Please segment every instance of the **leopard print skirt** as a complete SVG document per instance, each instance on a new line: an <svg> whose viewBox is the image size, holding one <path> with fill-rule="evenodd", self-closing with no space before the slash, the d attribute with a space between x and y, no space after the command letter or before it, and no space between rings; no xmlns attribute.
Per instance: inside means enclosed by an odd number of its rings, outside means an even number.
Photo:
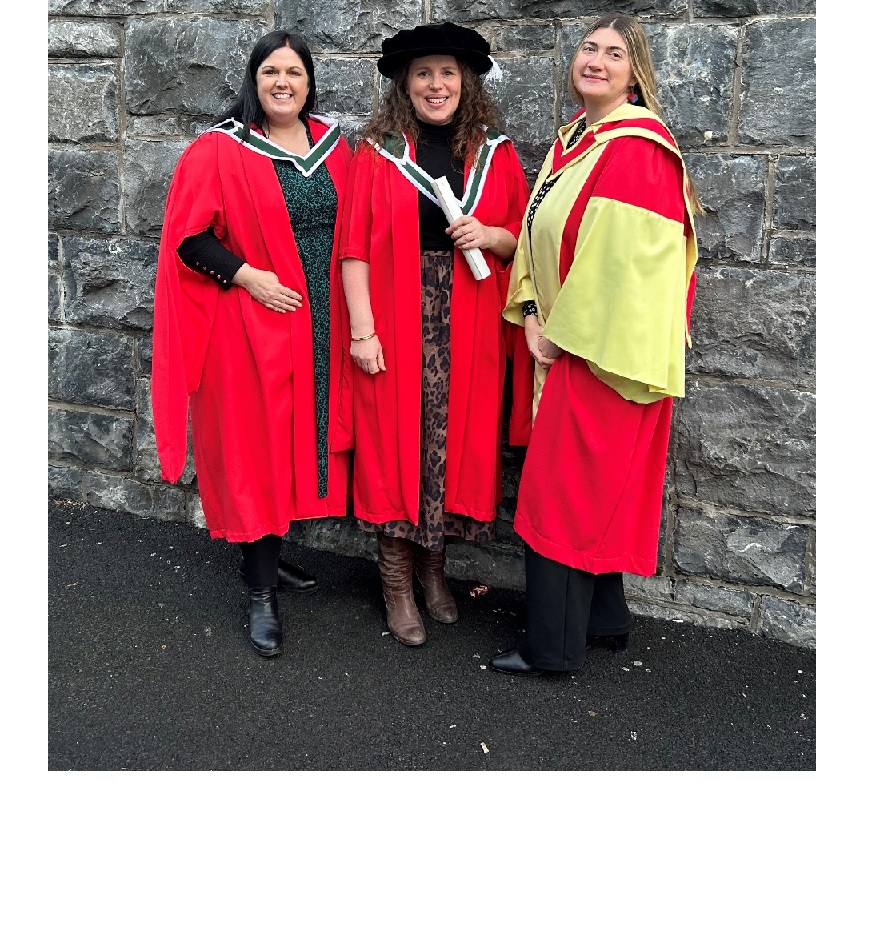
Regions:
<svg viewBox="0 0 875 935"><path fill-rule="evenodd" d="M450 294L452 286L453 257L450 251L423 251L421 255L422 311L423 334L422 345L422 386L420 496L419 523L415 525L407 520L398 520L380 524L358 521L362 530L408 539L432 551L443 551L448 537L477 542L489 542L495 537L495 521L481 521L462 515L444 512L450 361Z"/></svg>

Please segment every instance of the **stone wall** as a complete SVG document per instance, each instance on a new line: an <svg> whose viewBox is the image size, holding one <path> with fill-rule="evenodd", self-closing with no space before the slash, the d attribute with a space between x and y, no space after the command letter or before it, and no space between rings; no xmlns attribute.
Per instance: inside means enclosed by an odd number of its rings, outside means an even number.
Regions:
<svg viewBox="0 0 875 935"><path fill-rule="evenodd" d="M451 19L477 27L490 40L504 76L494 89L511 135L532 180L555 132L573 108L564 86L569 57L586 22L610 10L641 16L651 39L663 105L708 212L698 223L700 259L686 397L676 408L657 577L627 577L631 605L638 614L714 627L734 627L813 648L815 641L815 0L681 0L579 3L568 0L376 0L366 9L348 0L329 5L309 0L49 0L49 495L164 520L204 525L191 461L179 485L162 484L155 452L150 406L152 292L165 193L181 149L232 100L254 39L277 25L306 34L316 59L320 111L338 116L350 143L381 92L375 64L382 38L405 26ZM521 544L511 527L523 451L505 446L505 488L497 541L488 547L450 546L449 574L512 588L523 588ZM375 544L346 519L293 525L288 538L316 548L373 556Z"/></svg>

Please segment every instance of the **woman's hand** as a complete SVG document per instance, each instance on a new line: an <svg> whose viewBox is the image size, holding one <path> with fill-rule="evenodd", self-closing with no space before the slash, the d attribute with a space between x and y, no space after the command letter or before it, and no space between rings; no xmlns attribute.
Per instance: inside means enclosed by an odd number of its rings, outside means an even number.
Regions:
<svg viewBox="0 0 875 935"><path fill-rule="evenodd" d="M478 219L471 216L463 215L451 223L445 232L454 240L454 245L462 249L470 249L474 248L485 249L492 249L492 228L484 226Z"/></svg>
<svg viewBox="0 0 875 935"><path fill-rule="evenodd" d="M548 362L547 367L551 364L563 353L563 349L542 335L538 339L537 346L543 358Z"/></svg>
<svg viewBox="0 0 875 935"><path fill-rule="evenodd" d="M303 303L301 294L292 289L281 284L276 274L272 271L256 269L245 263L233 278L234 283L246 289L255 300L269 309L281 314L296 310Z"/></svg>
<svg viewBox="0 0 875 935"><path fill-rule="evenodd" d="M546 370L550 367L555 360L562 352L561 348L542 336L543 329L536 316L530 315L524 318L524 326L527 346L532 357L536 363Z"/></svg>
<svg viewBox="0 0 875 935"><path fill-rule="evenodd" d="M386 370L381 343L378 336L374 336L365 341L359 340L351 340L351 355L356 364L366 373L373 374Z"/></svg>
<svg viewBox="0 0 875 935"><path fill-rule="evenodd" d="M517 238L504 228L483 225L479 220L471 216L463 215L450 224L446 232L453 240L456 247L464 250L475 248L492 251L499 259L508 260L514 255L517 243Z"/></svg>

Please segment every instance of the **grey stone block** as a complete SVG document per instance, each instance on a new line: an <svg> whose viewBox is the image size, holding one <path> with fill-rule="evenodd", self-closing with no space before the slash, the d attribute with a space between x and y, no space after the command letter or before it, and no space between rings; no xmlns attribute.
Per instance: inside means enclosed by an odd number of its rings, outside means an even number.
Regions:
<svg viewBox="0 0 875 935"><path fill-rule="evenodd" d="M134 446L136 453L134 473L138 480L156 483L161 483L161 471L156 446L151 395L151 381L139 378L136 382L136 417Z"/></svg>
<svg viewBox="0 0 875 935"><path fill-rule="evenodd" d="M521 550L504 547L497 543L477 544L462 542L455 542L447 546L446 573L448 577L456 579L516 590L524 590L524 560Z"/></svg>
<svg viewBox="0 0 875 935"><path fill-rule="evenodd" d="M207 529L206 519L203 513L201 498L196 494L192 494L188 499L186 510L186 520L198 528Z"/></svg>
<svg viewBox="0 0 875 935"><path fill-rule="evenodd" d="M624 590L628 601L633 601L641 603L648 603L661 602L669 604L673 601L673 593L671 579L664 575L644 576L629 574L623 574Z"/></svg>
<svg viewBox="0 0 875 935"><path fill-rule="evenodd" d="M124 149L125 219L129 229L135 235L160 235L163 223L167 192L175 166L186 145L185 142L130 142Z"/></svg>
<svg viewBox="0 0 875 935"><path fill-rule="evenodd" d="M49 333L49 372L48 389L50 398L60 401L102 407L134 410L133 340L126 336L105 332L92 333L75 330L52 328Z"/></svg>
<svg viewBox="0 0 875 935"><path fill-rule="evenodd" d="M310 523L305 538L305 545L311 548L339 553L344 555L376 559L376 537L359 529L356 520L352 517L329 517L314 520Z"/></svg>
<svg viewBox="0 0 875 935"><path fill-rule="evenodd" d="M633 609L634 613L654 619L663 619L692 626L704 627L716 629L750 630L750 621L745 618L729 616L710 611L675 603L669 607L656 607Z"/></svg>
<svg viewBox="0 0 875 935"><path fill-rule="evenodd" d="M283 537L283 541L300 545L304 545L308 537L310 528L314 520L293 520L289 525L289 529Z"/></svg>
<svg viewBox="0 0 875 935"><path fill-rule="evenodd" d="M60 278L57 275L49 274L47 295L48 301L48 319L50 323L59 323L63 320L62 301L62 290Z"/></svg>
<svg viewBox="0 0 875 935"><path fill-rule="evenodd" d="M772 222L773 228L779 229L803 231L813 231L816 225L816 162L814 157L802 156L782 156L777 160L775 194L775 207Z"/></svg>
<svg viewBox="0 0 875 935"><path fill-rule="evenodd" d="M345 116L356 114L366 117L370 115L376 101L377 75L375 63L364 60L324 59L314 62L317 92L317 112L336 115L341 114Z"/></svg>
<svg viewBox="0 0 875 935"><path fill-rule="evenodd" d="M712 267L699 270L691 327L693 347L687 353L688 373L760 380L780 380L804 386L812 386L816 363L815 350L815 281L812 273Z"/></svg>
<svg viewBox="0 0 875 935"><path fill-rule="evenodd" d="M71 237L65 242L68 267L65 278L67 297L66 318L68 322L103 327L123 326L141 330L151 330L153 318L154 286L157 257L157 244L133 240L115 241Z"/></svg>
<svg viewBox="0 0 875 935"><path fill-rule="evenodd" d="M816 69L815 64L815 20L811 19L766 20L751 22L743 30L741 106L739 116L738 140L742 145L815 147L815 131Z"/></svg>
<svg viewBox="0 0 875 935"><path fill-rule="evenodd" d="M816 649L816 611L814 606L767 596L762 599L760 631L763 635L809 649Z"/></svg>
<svg viewBox="0 0 875 935"><path fill-rule="evenodd" d="M129 471L132 467L133 418L124 416L50 407L48 415L48 446L49 458L56 461L75 461L86 467L96 467L120 471Z"/></svg>
<svg viewBox="0 0 875 935"><path fill-rule="evenodd" d="M380 53L381 41L403 28L412 28L422 22L422 4L417 0L377 0L366 5L345 6L339 5L326 6L321 0L276 0L276 22L282 24L283 28L303 33L314 55L320 52Z"/></svg>
<svg viewBox="0 0 875 935"><path fill-rule="evenodd" d="M61 58L105 58L118 57L121 52L121 29L113 22L54 21L50 20L48 24L48 51L50 56Z"/></svg>
<svg viewBox="0 0 875 935"><path fill-rule="evenodd" d="M816 0L692 0L692 16L697 17L742 17L775 14L815 13Z"/></svg>
<svg viewBox="0 0 875 935"><path fill-rule="evenodd" d="M48 490L50 495L55 498L68 500L74 502L84 502L83 472L78 468L67 465L56 465L48 464Z"/></svg>
<svg viewBox="0 0 875 935"><path fill-rule="evenodd" d="M678 496L719 506L784 516L813 517L816 510L816 462L815 439L816 408L814 395L776 387L739 384L710 385L696 381L689 387L688 396L678 408L674 429L676 437L675 480Z"/></svg>
<svg viewBox="0 0 875 935"><path fill-rule="evenodd" d="M50 150L48 157L48 226L57 231L69 230L96 233L112 233L120 230L119 209L120 194L118 160L114 153L65 150Z"/></svg>
<svg viewBox="0 0 875 935"><path fill-rule="evenodd" d="M722 588L682 579L675 584L675 598L679 603L691 606L703 611L713 611L719 614L731 615L735 618L744 618L749 621L754 609L755 601L752 593L739 589Z"/></svg>
<svg viewBox="0 0 875 935"><path fill-rule="evenodd" d="M211 13L216 13L226 16L233 13L252 16L264 15L268 12L271 4L262 0L166 0L166 13L198 13L202 14ZM271 27L265 27L264 32L268 32Z"/></svg>
<svg viewBox="0 0 875 935"><path fill-rule="evenodd" d="M691 576L711 578L728 583L757 586L771 586L795 593L801 592L805 575L805 563L808 532L805 526L778 522L762 518L705 513L698 510L681 508L678 512L674 559L677 570Z"/></svg>
<svg viewBox="0 0 875 935"><path fill-rule="evenodd" d="M142 20L128 19L125 26L125 103L133 114L159 114L170 111L193 115L218 115L229 107L237 93L252 46L267 31L262 25L244 20L228 21L206 18L189 21L168 17L156 17Z"/></svg>
<svg viewBox="0 0 875 935"><path fill-rule="evenodd" d="M505 52L517 53L522 51L529 55L539 52L552 53L557 43L558 35L556 27L551 23L526 23L491 27L489 39L492 51L502 70L504 66L500 53ZM475 28L479 28L475 23Z"/></svg>
<svg viewBox="0 0 875 935"><path fill-rule="evenodd" d="M120 15L125 16L147 14L161 12L164 4L164 0L48 0L48 14L63 15L105 16Z"/></svg>
<svg viewBox="0 0 875 935"><path fill-rule="evenodd" d="M506 61L502 63L503 77L493 93L505 123L505 128L527 173L532 177L539 171L545 155L555 138L554 99L552 84L552 63L547 57L526 57Z"/></svg>
<svg viewBox="0 0 875 935"><path fill-rule="evenodd" d="M131 141L137 139L157 141L164 140L181 140L185 143L191 142L195 134L190 132L189 119L183 116L173 115L152 115L138 116L134 115L129 118L127 125L126 140Z"/></svg>
<svg viewBox="0 0 875 935"><path fill-rule="evenodd" d="M85 487L86 501L93 506L128 513L145 518L169 521L185 522L187 518L185 494L181 490L167 486L155 486L139 483L133 479L91 472L86 476Z"/></svg>
<svg viewBox="0 0 875 935"><path fill-rule="evenodd" d="M769 249L769 261L773 266L801 267L813 269L816 267L816 241L809 237L793 237L778 235L773 235Z"/></svg>
<svg viewBox="0 0 875 935"><path fill-rule="evenodd" d="M695 219L696 231L700 260L711 259L737 260L749 262L761 262L763 246L763 226L766 202L767 160L765 156L727 156L720 154L694 154L685 157L688 171L695 184L707 214Z"/></svg>
<svg viewBox="0 0 875 935"><path fill-rule="evenodd" d="M737 28L724 25L680 24L646 26L657 78L657 92L666 122L681 148L726 142L729 135L733 90L733 79L738 35Z"/></svg>
<svg viewBox="0 0 875 935"><path fill-rule="evenodd" d="M146 376L151 376L152 364L153 342L151 337L142 337L137 339L136 344L135 372L139 375Z"/></svg>
<svg viewBox="0 0 875 935"><path fill-rule="evenodd" d="M58 264L60 260L61 244L60 239L58 235L50 232L48 235L48 261L50 265L54 266Z"/></svg>

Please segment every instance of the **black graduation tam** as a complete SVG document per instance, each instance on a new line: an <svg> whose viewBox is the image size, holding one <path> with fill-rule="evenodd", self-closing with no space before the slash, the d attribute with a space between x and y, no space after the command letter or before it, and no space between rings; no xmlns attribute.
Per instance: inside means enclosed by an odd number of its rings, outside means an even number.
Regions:
<svg viewBox="0 0 875 935"><path fill-rule="evenodd" d="M382 57L377 61L378 72L391 79L397 70L413 59L430 55L450 55L469 64L480 75L484 75L493 64L489 57L490 49L488 42L475 30L449 22L441 24L418 25L413 29L404 29L382 42Z"/></svg>

